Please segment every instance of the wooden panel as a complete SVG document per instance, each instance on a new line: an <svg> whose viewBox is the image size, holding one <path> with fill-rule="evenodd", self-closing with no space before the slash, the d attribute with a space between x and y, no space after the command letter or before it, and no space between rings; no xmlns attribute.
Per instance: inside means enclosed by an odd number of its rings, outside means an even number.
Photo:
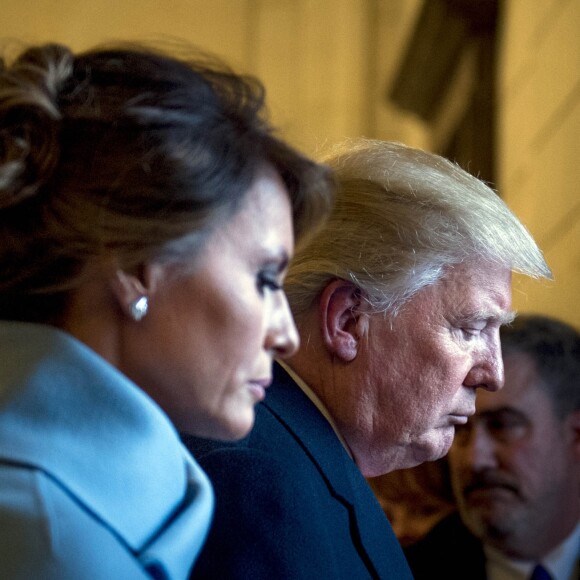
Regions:
<svg viewBox="0 0 580 580"><path fill-rule="evenodd" d="M438 111L462 54L472 38L496 33L497 0L428 0L424 5L408 44L399 69L393 81L388 97L403 109L414 111L427 121L432 121Z"/></svg>
<svg viewBox="0 0 580 580"><path fill-rule="evenodd" d="M562 318L580 327L580 310L577 305L580 291L580 166L578 159L578 145L580 133L580 45L577 38L577 31L580 25L580 4L574 0L536 0L533 10L517 0L509 0L506 5L502 65L500 69L501 102L499 127L501 159L500 171L501 185L506 201L532 232L544 252L556 278L554 283L519 280L514 293L514 305L523 310L541 312Z"/></svg>

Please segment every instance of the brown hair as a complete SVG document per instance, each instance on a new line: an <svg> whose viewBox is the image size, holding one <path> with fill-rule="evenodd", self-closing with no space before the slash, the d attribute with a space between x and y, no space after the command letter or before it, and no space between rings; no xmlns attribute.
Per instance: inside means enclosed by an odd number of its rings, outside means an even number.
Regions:
<svg viewBox="0 0 580 580"><path fill-rule="evenodd" d="M195 59L174 57L157 50L131 45L98 48L75 56L67 47L54 44L28 48L9 65L0 62L0 318L47 320L62 309L67 292L81 283L84 266L93 258L110 252L128 269L146 261L186 261L199 251L208 232L221 225L235 212L261 166L270 165L278 172L290 193L297 242L314 229L328 213L332 198L332 181L329 169L306 158L275 135L264 114L264 89L255 78L239 76L214 59L195 51Z"/></svg>
<svg viewBox="0 0 580 580"><path fill-rule="evenodd" d="M543 315L533 314L522 314L511 324L500 329L502 352L504 357L514 353L524 353L532 359L546 391L553 402L555 412L559 418L563 419L573 412L580 410L580 333L575 327L560 320Z"/></svg>

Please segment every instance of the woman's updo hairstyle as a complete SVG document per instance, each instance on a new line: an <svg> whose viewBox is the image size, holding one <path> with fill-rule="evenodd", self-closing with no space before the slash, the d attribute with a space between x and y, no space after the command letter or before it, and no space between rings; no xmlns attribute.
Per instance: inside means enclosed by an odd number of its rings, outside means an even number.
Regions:
<svg viewBox="0 0 580 580"><path fill-rule="evenodd" d="M62 84L71 76L73 59L71 54L66 48L54 45L43 49L30 49L14 62L10 69L5 68L4 62L0 60L0 72L2 79L0 94L0 151L2 162L0 169L0 208L12 206L37 193L50 177L58 160L59 147L58 138L61 117L57 100Z"/></svg>
<svg viewBox="0 0 580 580"><path fill-rule="evenodd" d="M100 48L75 56L65 47L52 44L27 49L10 64L0 65L0 318L47 321L59 315L66 302L66 293L81 284L86 264L98 257L113 255L127 270L149 261L190 262L212 228L223 226L240 204L261 167L268 164L278 172L290 192L297 241L313 230L329 212L333 190L329 169L312 162L275 136L264 114L264 88L255 78L239 76L217 61L196 51L195 60L170 56L162 52L134 45Z"/></svg>

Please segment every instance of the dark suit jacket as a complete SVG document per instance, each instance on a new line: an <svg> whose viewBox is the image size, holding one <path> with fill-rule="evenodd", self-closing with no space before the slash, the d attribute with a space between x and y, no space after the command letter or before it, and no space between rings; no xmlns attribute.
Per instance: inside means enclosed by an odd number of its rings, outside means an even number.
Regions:
<svg viewBox="0 0 580 580"><path fill-rule="evenodd" d="M441 521L421 540L405 549L405 553L414 576L416 580L432 580L436 578L445 578L445 580L486 580L486 561L481 542L463 525L458 513L454 513Z"/></svg>
<svg viewBox="0 0 580 580"><path fill-rule="evenodd" d="M415 544L406 548L405 553L416 580L430 580L443 577L447 580L487 580L486 567L486 559L482 544L463 524L459 515L455 513L439 522L424 538Z"/></svg>
<svg viewBox="0 0 580 580"><path fill-rule="evenodd" d="M372 578L404 580L412 578L402 551L382 510L365 480L338 440L332 428L308 398L280 366L275 365L274 381L263 404L258 405L254 429L247 438L237 443L215 442L183 436L183 440L209 475L216 490L216 512L210 535L193 571L192 578L269 580L338 579L352 580Z"/></svg>

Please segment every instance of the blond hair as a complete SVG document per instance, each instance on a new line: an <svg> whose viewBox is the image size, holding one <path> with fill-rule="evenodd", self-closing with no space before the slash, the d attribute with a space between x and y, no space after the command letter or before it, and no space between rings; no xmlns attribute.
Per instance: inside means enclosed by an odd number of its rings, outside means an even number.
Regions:
<svg viewBox="0 0 580 580"><path fill-rule="evenodd" d="M286 291L296 317L308 309L328 282L336 278L350 280L362 290L365 298L376 311L394 314L408 300L423 288L441 280L447 267L465 262L485 260L533 277L552 277L540 250L528 231L502 200L490 187L455 164L435 154L412 148L398 143L360 139L346 141L333 149L323 161L334 169L338 183L337 199L329 220L308 246L296 254L287 277Z"/></svg>

